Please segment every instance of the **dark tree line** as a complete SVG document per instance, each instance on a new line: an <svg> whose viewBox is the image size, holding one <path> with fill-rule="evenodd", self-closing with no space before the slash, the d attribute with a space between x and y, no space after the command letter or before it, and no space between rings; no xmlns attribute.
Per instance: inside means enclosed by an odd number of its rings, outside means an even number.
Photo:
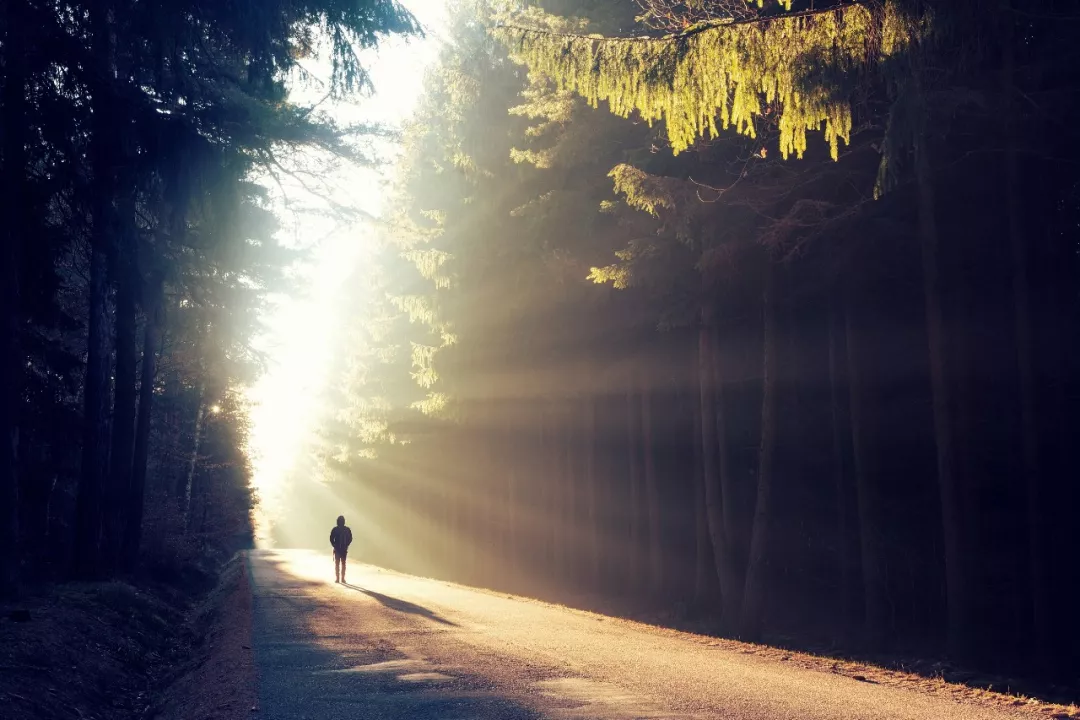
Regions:
<svg viewBox="0 0 1080 720"><path fill-rule="evenodd" d="M0 13L0 171L2 175L2 396L0 400L0 593L12 595L23 581L60 577L100 578L133 571L143 558L160 562L250 532L251 489L246 449L247 401L242 391L260 365L250 346L263 293L282 286L282 270L295 258L273 239L277 226L265 177L287 174L296 155L310 152L353 161L359 152L345 131L320 112L288 102L286 82L298 81L298 65L322 47L332 71L324 90L339 95L367 90L368 80L357 54L391 33L412 33L418 28L406 11L391 1L222 3L191 0L168 2L8 0Z"/></svg>
<svg viewBox="0 0 1080 720"><path fill-rule="evenodd" d="M340 411L326 429L326 464L351 481L338 484L371 522L364 544L373 560L424 573L563 599L597 595L641 605L690 607L719 617L726 632L748 639L790 637L829 639L844 647L950 653L961 660L1066 673L1076 666L1077 487L1078 251L1077 157L1069 130L1076 117L1075 13L1049 0L1032 5L898 2L766 7L651 2L643 6L651 40L634 25L632 5L604 2L509 10L496 3L463 3L410 131L397 185L398 211L385 248L384 305L356 322L357 347L335 393ZM598 40L591 31L635 40Z"/></svg>

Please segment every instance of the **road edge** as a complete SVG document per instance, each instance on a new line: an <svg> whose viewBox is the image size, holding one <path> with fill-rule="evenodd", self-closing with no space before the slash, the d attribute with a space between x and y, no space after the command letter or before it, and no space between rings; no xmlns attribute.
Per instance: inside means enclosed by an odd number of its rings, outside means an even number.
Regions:
<svg viewBox="0 0 1080 720"><path fill-rule="evenodd" d="M246 554L237 554L221 571L218 584L203 604L196 618L196 624L203 640L197 651L197 666L172 684L154 717L160 720L190 720L194 718L213 718L217 720L235 720L251 718L257 707L257 678L253 652L253 633L252 620L253 600Z"/></svg>

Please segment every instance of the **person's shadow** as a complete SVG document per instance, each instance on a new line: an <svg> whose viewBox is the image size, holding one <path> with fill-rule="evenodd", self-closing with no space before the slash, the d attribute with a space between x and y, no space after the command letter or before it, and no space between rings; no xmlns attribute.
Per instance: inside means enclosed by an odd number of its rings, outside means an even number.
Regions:
<svg viewBox="0 0 1080 720"><path fill-rule="evenodd" d="M457 624L442 617L425 607L400 599L384 595L380 593L347 583L339 583L344 587L364 594L376 600L386 607L399 612L418 615L444 625L457 627Z"/></svg>

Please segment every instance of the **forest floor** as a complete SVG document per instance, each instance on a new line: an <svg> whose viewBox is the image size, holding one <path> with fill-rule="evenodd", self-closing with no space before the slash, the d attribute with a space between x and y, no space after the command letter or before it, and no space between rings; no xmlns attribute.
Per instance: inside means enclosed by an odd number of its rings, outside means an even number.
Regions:
<svg viewBox="0 0 1080 720"><path fill-rule="evenodd" d="M232 718L248 717L254 701L254 673L250 655L250 595L243 563L238 558L225 566L215 587L213 575L189 570L167 583L140 580L137 586L124 582L58 584L31 591L16 604L0 605L0 715L9 720L100 720Z"/></svg>

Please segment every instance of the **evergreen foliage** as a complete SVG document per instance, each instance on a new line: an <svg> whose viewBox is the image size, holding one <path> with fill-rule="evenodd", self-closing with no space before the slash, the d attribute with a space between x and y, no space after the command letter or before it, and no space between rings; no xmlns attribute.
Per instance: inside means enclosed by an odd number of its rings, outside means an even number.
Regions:
<svg viewBox="0 0 1080 720"><path fill-rule="evenodd" d="M1035 639L1031 631L1051 616L1065 638L1078 631L1067 603L1046 598L1045 590L1076 583L1067 569L1076 541L1063 530L1075 508L1075 454L1064 447L1079 408L1059 390L1075 387L1077 280L1073 152L1052 145L1074 108L1075 54L1050 2L1038 4L1046 18L908 1L837 4L642 1L642 22L669 35L633 38L624 3L544 1L538 7L466 2L456 7L445 46L405 139L385 248L382 306L393 328L356 357L373 357L342 412L355 424L345 484L407 530L380 539L370 559L410 571L571 602L619 597L650 611L684 603L734 636L813 642L819 632L850 647L935 653L945 646L960 660L1023 666L1038 656L1069 667L1069 644ZM1000 25L1010 21L1023 40L1006 41ZM1031 360L1047 374L1032 382Z"/></svg>
<svg viewBox="0 0 1080 720"><path fill-rule="evenodd" d="M764 119L775 117L781 156L802 158L807 148L807 132L821 130L835 160L842 144L851 142L853 97L859 81L878 63L885 61L906 42L893 2L876 12L865 4L853 4L818 12L763 18L748 22L715 22L670 36L621 38L578 35L506 24L496 31L521 62L555 80L560 90L577 92L595 107L602 101L621 118L637 114L650 124L662 120L673 152L684 152L700 138L716 138L720 130L732 129L749 137L757 137Z"/></svg>
<svg viewBox="0 0 1080 720"><path fill-rule="evenodd" d="M37 580L74 574L93 579L133 571L142 564L194 559L207 548L228 549L250 534L250 469L246 455L248 406L241 390L260 372L262 360L251 347L264 297L285 286L285 268L297 258L279 244L268 184L294 172L305 153L346 162L365 161L353 128L340 128L322 113L290 103L287 84L311 81L299 71L300 59L323 60L331 69L330 94L357 94L371 89L359 54L389 35L419 31L412 16L392 0L232 3L90 0L60 6L35 0L5 2L0 25L0 123L5 141L0 157L6 195L27 206L7 213L4 248L3 358L3 389L0 433L16 455L0 455L0 488L2 492L0 594L16 593L21 569Z"/></svg>

